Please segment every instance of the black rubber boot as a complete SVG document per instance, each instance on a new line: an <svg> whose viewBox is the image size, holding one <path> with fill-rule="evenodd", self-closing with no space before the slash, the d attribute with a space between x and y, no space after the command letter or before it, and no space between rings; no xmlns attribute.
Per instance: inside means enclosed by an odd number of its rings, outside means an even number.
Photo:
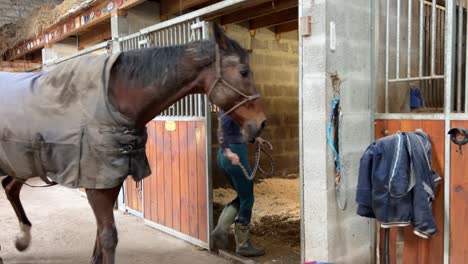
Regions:
<svg viewBox="0 0 468 264"><path fill-rule="evenodd" d="M250 226L248 225L244 225L237 223L236 222L235 229L236 249L236 253L239 255L246 257L252 257L261 256L265 254L265 251L262 247L253 245L253 244L250 238Z"/></svg>

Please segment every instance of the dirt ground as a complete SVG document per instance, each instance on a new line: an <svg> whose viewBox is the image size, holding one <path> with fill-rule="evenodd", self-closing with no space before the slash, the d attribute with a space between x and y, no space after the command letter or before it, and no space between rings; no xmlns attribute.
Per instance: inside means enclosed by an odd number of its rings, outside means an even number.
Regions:
<svg viewBox="0 0 468 264"><path fill-rule="evenodd" d="M5 196L3 189L0 186L0 242L1 246L0 255L0 263L7 264L72 264L89 263L94 244L95 234L95 220L87 201L75 190L55 186L48 188L36 188L24 187L21 195L25 209L32 224L32 244L26 252L18 253L14 247L14 239L18 231L18 222L13 210ZM117 227L119 232L119 244L117 250L116 263L135 264L150 264L154 263L175 264L187 263L196 264L226 264L230 262L213 254L149 227L140 222L136 217L115 211ZM40 181L36 180L31 182L36 185L42 185Z"/></svg>
<svg viewBox="0 0 468 264"><path fill-rule="evenodd" d="M254 240L263 245L266 249L266 256L254 259L261 263L300 263L300 181L298 178L294 179L287 179L271 178L260 180L255 186L255 202L253 212L252 221ZM214 190L213 196L214 202L214 218L215 224L225 204L226 204L236 197L233 190L225 188L219 188Z"/></svg>

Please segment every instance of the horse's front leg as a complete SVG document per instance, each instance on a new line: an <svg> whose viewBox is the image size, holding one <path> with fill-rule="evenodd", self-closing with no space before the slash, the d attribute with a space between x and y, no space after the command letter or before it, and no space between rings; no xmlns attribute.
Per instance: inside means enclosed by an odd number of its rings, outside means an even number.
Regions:
<svg viewBox="0 0 468 264"><path fill-rule="evenodd" d="M21 202L20 197L20 193L23 183L16 180L10 176L8 176L2 180L2 185L5 191L6 195L12 206L18 218L20 227L20 232L16 238L15 245L18 251L22 251L26 250L29 246L31 241L31 223L27 217Z"/></svg>
<svg viewBox="0 0 468 264"><path fill-rule="evenodd" d="M102 250L100 246L99 235L99 230L98 230L96 235L95 246L94 248L92 257L91 264L98 264L102 263Z"/></svg>
<svg viewBox="0 0 468 264"><path fill-rule="evenodd" d="M115 264L115 253L118 240L117 231L114 218L113 209L120 190L121 186L110 189L86 189L87 197L96 218L97 224L97 235L95 249L93 256L92 263L101 263L96 261L100 261L105 264Z"/></svg>

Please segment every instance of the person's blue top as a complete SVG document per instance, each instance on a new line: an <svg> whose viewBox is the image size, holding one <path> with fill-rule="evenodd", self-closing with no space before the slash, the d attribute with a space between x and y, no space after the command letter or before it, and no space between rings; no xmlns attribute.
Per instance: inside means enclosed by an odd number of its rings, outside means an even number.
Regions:
<svg viewBox="0 0 468 264"><path fill-rule="evenodd" d="M243 138L240 126L228 115L224 115L224 111L220 110L219 109L218 116L222 117L220 121L221 123L221 129L223 130L224 136L224 140L222 146L223 148L227 148L230 144L240 144L245 143L244 139ZM220 135L218 131L218 143L220 139Z"/></svg>

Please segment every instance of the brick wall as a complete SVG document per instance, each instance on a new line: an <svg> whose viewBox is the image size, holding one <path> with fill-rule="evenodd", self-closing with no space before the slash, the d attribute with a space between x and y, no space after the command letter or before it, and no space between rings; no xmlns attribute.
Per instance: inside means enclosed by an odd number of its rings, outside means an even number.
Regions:
<svg viewBox="0 0 468 264"><path fill-rule="evenodd" d="M38 63L27 62L21 61L14 61L12 62L0 61L0 71L11 72L22 72L33 67L38 65Z"/></svg>
<svg viewBox="0 0 468 264"><path fill-rule="evenodd" d="M226 32L231 37L237 40L244 47L251 51L251 64L257 88L264 100L268 121L268 127L262 136L274 145L273 157L275 161L276 169L275 177L286 177L298 174L299 161L298 98L298 32L294 31L277 36L271 31L267 29L259 29L253 35L245 28L235 25L229 25ZM216 129L217 125L216 118L213 118L213 142L214 146L213 153L217 153ZM217 166L213 166L213 172L218 178L219 174ZM253 157L253 149L250 149L250 157Z"/></svg>

